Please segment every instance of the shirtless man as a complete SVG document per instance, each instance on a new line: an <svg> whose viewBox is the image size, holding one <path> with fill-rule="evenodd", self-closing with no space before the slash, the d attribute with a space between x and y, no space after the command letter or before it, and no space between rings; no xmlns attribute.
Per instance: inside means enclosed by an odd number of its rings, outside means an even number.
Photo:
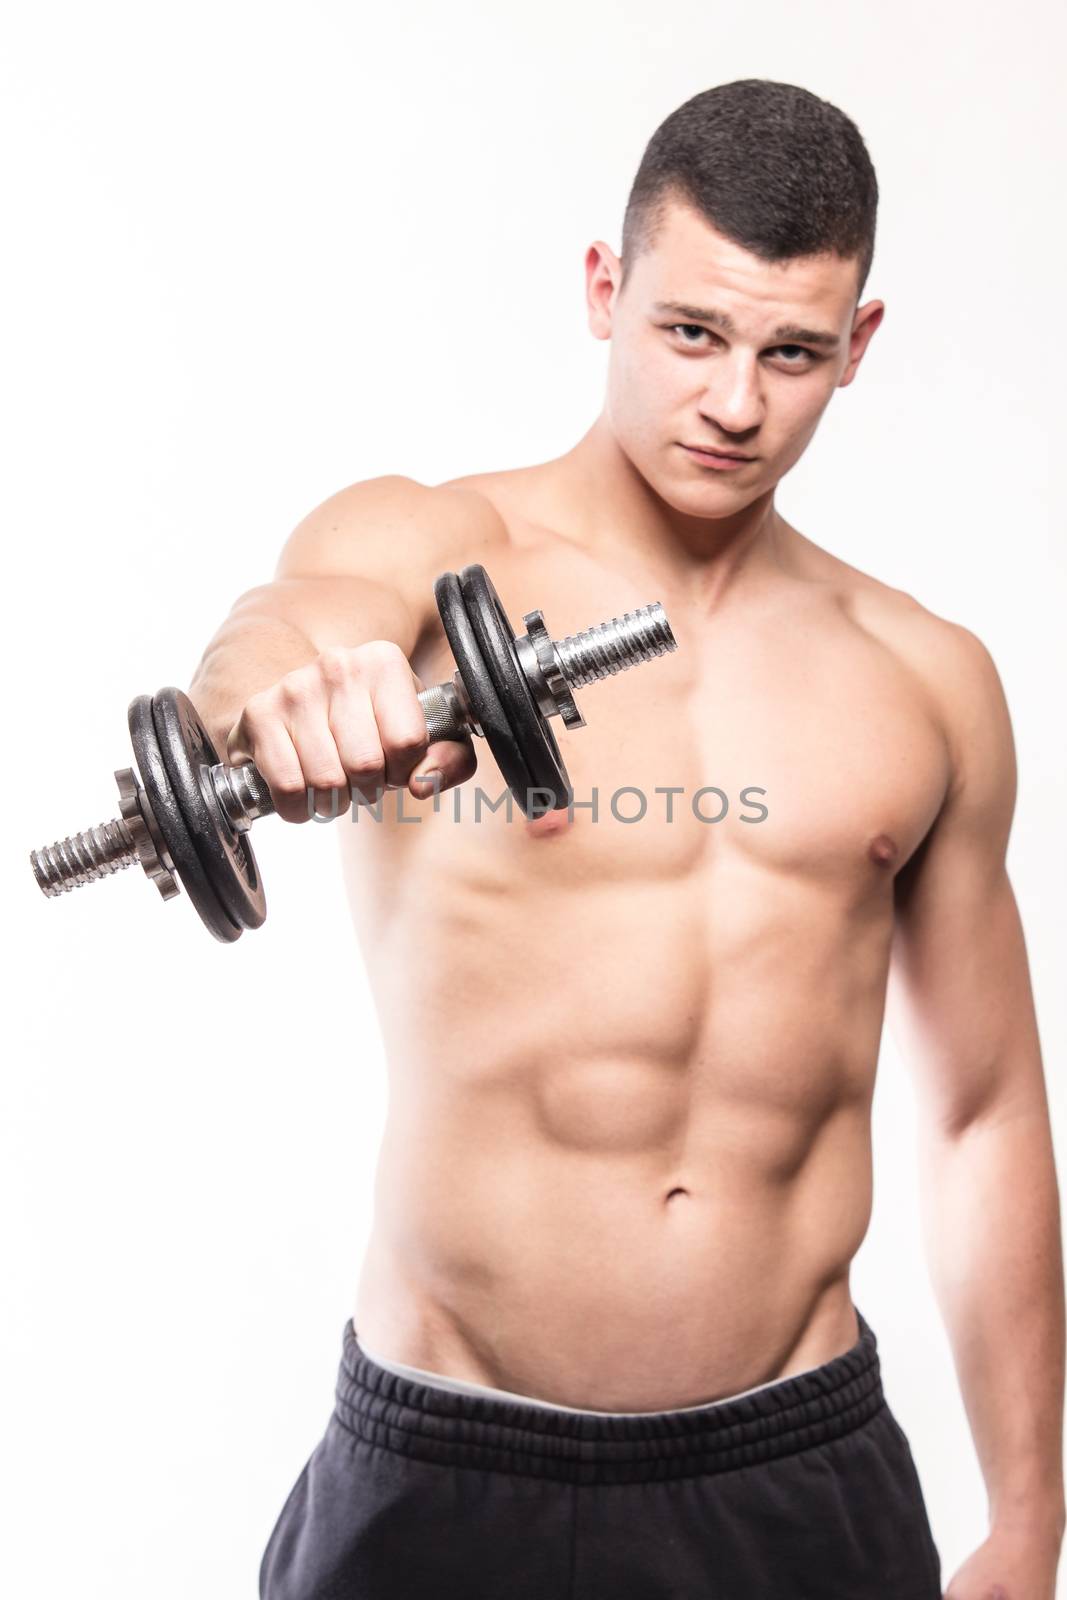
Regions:
<svg viewBox="0 0 1067 1600"><path fill-rule="evenodd" d="M932 1269L989 1495L990 1535L952 1580L951 1600L1052 1600L1062 1526L1063 1291L1056 1178L1024 942L1004 862L1015 788L1010 722L993 662L973 634L821 549L775 509L775 486L806 448L834 391L851 384L885 307L860 300L873 252L877 183L858 130L835 108L794 86L746 81L700 93L666 120L647 148L626 209L621 259L599 240L585 256L590 331L611 344L606 403L585 436L557 460L425 486L400 475L353 484L312 513L287 541L274 582L243 594L209 646L189 692L229 760L255 759L291 822L347 784L382 807L338 820L349 892L386 1046L391 1086L369 1249L343 1346L335 1412L274 1527L260 1570L262 1600L620 1600L785 1600L792 1596L935 1600L941 1566L908 1444L881 1391L875 1336L850 1299L849 1270L872 1211L870 1112L888 979L916 1074ZM589 695L590 727L563 739L575 804L535 821L473 803L506 792L490 753L451 741L428 746L416 690L453 670L431 591L437 573L483 562L514 622L536 604L557 636L658 598L678 640L678 651ZM429 767L448 796L415 781Z"/></svg>

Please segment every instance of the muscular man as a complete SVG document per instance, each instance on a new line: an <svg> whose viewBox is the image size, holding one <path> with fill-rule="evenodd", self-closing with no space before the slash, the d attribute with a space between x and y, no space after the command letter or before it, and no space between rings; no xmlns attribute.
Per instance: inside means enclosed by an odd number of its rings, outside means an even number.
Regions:
<svg viewBox="0 0 1067 1600"><path fill-rule="evenodd" d="M976 636L821 548L775 508L775 486L801 456L834 392L851 384L885 307L860 301L872 258L878 186L862 138L847 116L800 88L753 80L701 92L665 120L648 145L627 205L620 257L598 240L585 257L589 328L611 346L605 406L583 438L556 460L425 486L399 475L353 484L312 513L286 543L274 582L243 594L206 651L190 693L229 759L256 759L284 816L299 823L335 784L371 802L334 824L389 1060L390 1094L369 1249L343 1346L335 1412L275 1525L260 1571L263 1600L594 1600L940 1597L940 1562L908 1444L882 1393L874 1333L850 1299L849 1269L872 1211L870 1109L888 979L917 1079L932 1271L989 1494L990 1535L952 1581L952 1600L1051 1600L1064 1515L1061 1458L1063 1299L1055 1170L1023 937L1004 862L1015 784L1009 719L993 662ZM588 729L564 738L575 803L531 823L512 805L488 750L451 743L430 745L415 691L453 669L431 591L437 572L484 562L513 621L537 604L557 635L659 598L680 648L596 695Z"/></svg>

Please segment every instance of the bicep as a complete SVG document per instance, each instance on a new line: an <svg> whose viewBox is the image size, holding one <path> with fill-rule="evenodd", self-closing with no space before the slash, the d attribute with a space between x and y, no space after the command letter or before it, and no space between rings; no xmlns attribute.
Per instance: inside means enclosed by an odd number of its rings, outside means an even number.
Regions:
<svg viewBox="0 0 1067 1600"><path fill-rule="evenodd" d="M432 598L432 565L436 535L434 503L431 490L411 479L392 475L351 484L315 507L290 534L279 555L273 581L245 592L234 605L230 618L236 625L265 615L301 631L319 651L332 646L353 647L379 637L396 643L411 657Z"/></svg>
<svg viewBox="0 0 1067 1600"><path fill-rule="evenodd" d="M428 486L405 476L389 475L349 485L317 506L291 533L280 554L273 581L242 594L231 613L236 620L261 615L270 615L302 631L318 650L331 646L353 647L379 637L397 643L411 659L421 638L438 620L432 585L440 572L465 562L478 561L507 541L506 529L497 511L479 493L449 485Z"/></svg>

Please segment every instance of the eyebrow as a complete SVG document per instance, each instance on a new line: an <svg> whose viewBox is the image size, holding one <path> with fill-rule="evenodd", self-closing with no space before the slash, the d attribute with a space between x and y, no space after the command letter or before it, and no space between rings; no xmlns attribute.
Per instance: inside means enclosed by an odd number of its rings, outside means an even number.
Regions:
<svg viewBox="0 0 1067 1600"><path fill-rule="evenodd" d="M654 304L655 312L677 315L688 320L707 322L728 334L735 335L737 330L732 318L725 312L712 308L701 307L686 303L671 301L659 301ZM839 336L833 333L805 328L796 324L789 323L781 325L774 330L772 337L776 339L809 343L829 349L836 349L840 343Z"/></svg>

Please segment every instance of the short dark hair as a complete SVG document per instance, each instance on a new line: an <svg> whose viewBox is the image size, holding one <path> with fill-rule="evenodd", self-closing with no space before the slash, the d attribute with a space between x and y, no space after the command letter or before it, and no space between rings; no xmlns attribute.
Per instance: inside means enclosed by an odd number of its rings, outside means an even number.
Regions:
<svg viewBox="0 0 1067 1600"><path fill-rule="evenodd" d="M621 254L623 281L632 262L653 243L669 201L687 202L720 232L762 259L775 262L829 251L858 262L858 297L862 292L873 258L878 189L874 168L857 126L835 106L796 85L748 78L702 90L673 111L656 130L647 145L629 195L624 218Z"/></svg>

